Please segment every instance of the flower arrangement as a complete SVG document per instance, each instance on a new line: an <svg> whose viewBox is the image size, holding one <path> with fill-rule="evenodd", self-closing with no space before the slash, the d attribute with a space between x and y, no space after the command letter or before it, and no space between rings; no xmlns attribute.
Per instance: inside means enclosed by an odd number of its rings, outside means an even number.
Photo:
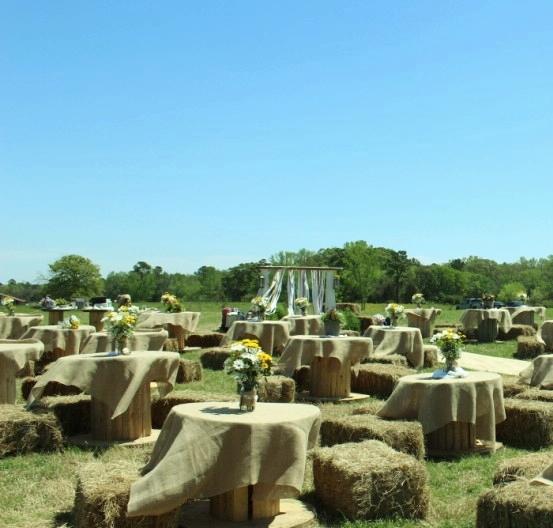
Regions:
<svg viewBox="0 0 553 528"><path fill-rule="evenodd" d="M269 300L267 298L260 296L256 296L251 300L252 308L253 306L253 311L261 313L264 313L266 309L267 309L269 304Z"/></svg>
<svg viewBox="0 0 553 528"><path fill-rule="evenodd" d="M382 325L384 324L386 319L385 316L379 313L372 315L372 320L374 325Z"/></svg>
<svg viewBox="0 0 553 528"><path fill-rule="evenodd" d="M412 303L416 304L419 309L424 303L425 305L426 301L423 294L421 293L415 293L412 297L411 299Z"/></svg>
<svg viewBox="0 0 553 528"><path fill-rule="evenodd" d="M490 293L484 293L483 295L482 293L482 298L483 304L485 308L493 308L493 306L495 299L495 295L494 295Z"/></svg>
<svg viewBox="0 0 553 528"><path fill-rule="evenodd" d="M404 309L403 305L400 305L396 303L390 303L386 306L385 311L390 319L391 326L394 326L400 318L404 317Z"/></svg>
<svg viewBox="0 0 553 528"><path fill-rule="evenodd" d="M69 318L64 320L62 324L62 327L66 329L73 329L75 330L79 328L80 324L80 320L77 316L73 315L72 314Z"/></svg>
<svg viewBox="0 0 553 528"><path fill-rule="evenodd" d="M455 362L460 356L461 348L464 338L462 334L452 329L448 329L441 332L434 334L430 340L430 342L438 346L440 349L445 359L446 371L454 370Z"/></svg>
<svg viewBox="0 0 553 528"><path fill-rule="evenodd" d="M0 298L0 303L2 306L6 311L9 316L13 316L15 313L14 306L15 300L13 297L5 295Z"/></svg>
<svg viewBox="0 0 553 528"><path fill-rule="evenodd" d="M175 313L182 312L183 308L179 299L174 295L167 292L161 296L161 301L164 306L166 311L171 313Z"/></svg>
<svg viewBox="0 0 553 528"><path fill-rule="evenodd" d="M294 302L297 307L301 309L303 308L304 309L311 305L310 304L308 298L304 297L297 297Z"/></svg>
<svg viewBox="0 0 553 528"><path fill-rule="evenodd" d="M102 320L105 324L105 328L108 334L111 336L115 343L117 351L122 352L127 342L128 338L132 336L138 319L139 307L132 305L123 305L116 311L107 312L105 316Z"/></svg>
<svg viewBox="0 0 553 528"><path fill-rule="evenodd" d="M56 298L54 301L54 306L57 307L61 307L66 306L70 304L65 298Z"/></svg>
<svg viewBox="0 0 553 528"><path fill-rule="evenodd" d="M528 299L528 296L526 292L519 292L517 295L517 299L524 303L526 303Z"/></svg>
<svg viewBox="0 0 553 528"><path fill-rule="evenodd" d="M321 319L323 322L330 321L335 321L339 322L341 326L345 325L346 321L345 317L343 313L334 308L329 310L321 315Z"/></svg>

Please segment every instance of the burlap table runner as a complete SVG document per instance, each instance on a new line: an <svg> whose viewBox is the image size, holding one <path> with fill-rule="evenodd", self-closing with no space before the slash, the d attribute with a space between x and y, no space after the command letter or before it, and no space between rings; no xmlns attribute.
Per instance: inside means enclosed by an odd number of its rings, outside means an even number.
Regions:
<svg viewBox="0 0 553 528"><path fill-rule="evenodd" d="M20 339L30 327L40 325L43 321L43 316L40 314L36 315L30 314L16 314L13 316L6 316L0 317L0 339Z"/></svg>
<svg viewBox="0 0 553 528"><path fill-rule="evenodd" d="M40 398L44 389L49 382L56 382L66 385L76 386L106 404L110 409L114 409L112 420L126 411L137 392L144 383L151 382L164 382L158 385L158 390L162 391L162 397L173 389L176 379L180 356L173 352L140 351L127 355L111 356L105 353L67 356L59 359L43 374L39 377L36 385L32 388L27 405L32 406L33 401Z"/></svg>
<svg viewBox="0 0 553 528"><path fill-rule="evenodd" d="M77 329L68 329L55 325L43 325L30 327L23 336L23 339L37 339L44 343L44 348L45 352L50 352L56 349L64 350L67 355L74 354L79 354L82 345L89 334L95 332L95 327L88 325L82 325Z"/></svg>
<svg viewBox="0 0 553 528"><path fill-rule="evenodd" d="M191 333L195 331L197 327L201 313L199 312L179 312L175 313L163 312L147 311L139 313L136 329L149 329L167 325L170 324L181 329L183 332Z"/></svg>
<svg viewBox="0 0 553 528"><path fill-rule="evenodd" d="M44 351L44 345L41 341L33 339L13 340L0 339L0 373L14 376L19 371L24 368L28 361L37 361L42 355Z"/></svg>
<svg viewBox="0 0 553 528"><path fill-rule="evenodd" d="M485 320L490 319L494 319L498 321L498 325L500 330L506 333L511 329L512 325L511 316L508 310L504 309L468 309L461 315L460 322L465 330L469 330L478 329L480 323Z"/></svg>
<svg viewBox="0 0 553 528"><path fill-rule="evenodd" d="M302 488L307 450L315 445L320 425L320 410L312 405L275 403L257 403L254 412L240 412L236 406L230 407L228 401L175 405L165 421L149 462L142 471L143 476L131 486L128 516L159 515L178 507L188 498L207 498L227 492L238 487L255 484L254 498L265 500L296 496Z"/></svg>
<svg viewBox="0 0 553 528"><path fill-rule="evenodd" d="M168 332L161 328L160 329L147 331L143 330L139 330L135 331L128 341L128 346L131 351L141 350L156 351L161 351L168 337ZM87 337L82 346L80 353L85 354L104 352L110 352L115 350L115 346L111 337L105 332L93 332Z"/></svg>
<svg viewBox="0 0 553 528"><path fill-rule="evenodd" d="M226 334L221 342L221 346L229 345L235 340L239 340L246 336L254 336L258 339L263 350L268 353L281 353L289 338L289 323L286 321L263 321L259 322L241 321L235 321Z"/></svg>
<svg viewBox="0 0 553 528"><path fill-rule="evenodd" d="M329 338L304 335L302 336L291 336L279 361L279 365L284 375L292 376L295 370L299 368L303 365L309 365L315 357L335 358L341 363L348 359L353 367L358 369L360 360L373 354L373 344L371 338L361 337L339 337Z"/></svg>
<svg viewBox="0 0 553 528"><path fill-rule="evenodd" d="M553 389L553 354L544 354L546 355L541 355L535 358L529 366L520 373L519 380L522 383L544 389Z"/></svg>
<svg viewBox="0 0 553 528"><path fill-rule="evenodd" d="M305 316L287 316L282 319L284 321L288 321L290 328L289 332L291 336L298 335L322 335L323 325L320 315L307 315Z"/></svg>
<svg viewBox="0 0 553 528"><path fill-rule="evenodd" d="M364 333L363 335L372 339L374 350L374 357L388 356L394 354L402 355L406 357L410 365L416 368L422 367L424 362L424 352L422 335L418 328L402 327L384 327L371 325Z"/></svg>
<svg viewBox="0 0 553 528"><path fill-rule="evenodd" d="M417 420L421 423L425 434L430 433L453 421L463 422L475 424L476 438L495 443L495 425L505 420L502 379L498 374L483 372L469 372L467 378L454 378L432 379L430 373L410 375L400 378L399 383L378 414L383 418Z"/></svg>
<svg viewBox="0 0 553 528"><path fill-rule="evenodd" d="M537 333L537 339L546 346L546 348L550 350L553 349L553 320L546 320L539 329Z"/></svg>

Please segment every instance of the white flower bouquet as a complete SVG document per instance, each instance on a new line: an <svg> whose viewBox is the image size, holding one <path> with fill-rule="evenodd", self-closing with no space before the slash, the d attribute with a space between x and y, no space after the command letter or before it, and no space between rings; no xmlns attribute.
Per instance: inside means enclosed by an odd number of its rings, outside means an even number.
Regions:
<svg viewBox="0 0 553 528"><path fill-rule="evenodd" d="M72 314L69 318L64 320L62 324L62 327L66 329L71 329L75 330L79 328L80 326L80 320L77 316L73 315Z"/></svg>
<svg viewBox="0 0 553 528"><path fill-rule="evenodd" d="M461 348L464 338L462 334L452 329L448 329L441 332L434 334L429 341L439 347L445 359L446 366L445 370L449 371L454 369L456 360L460 357Z"/></svg>
<svg viewBox="0 0 553 528"><path fill-rule="evenodd" d="M133 335L138 318L139 308L133 305L123 305L116 311L107 312L102 321L105 325L106 332L111 336L114 341L118 351L123 351L129 337Z"/></svg>
<svg viewBox="0 0 553 528"><path fill-rule="evenodd" d="M426 301L423 294L421 293L415 293L412 297L411 299L412 303L416 304L419 309L424 303L425 305Z"/></svg>
<svg viewBox="0 0 553 528"><path fill-rule="evenodd" d="M251 301L252 306L254 310L254 311L263 313L267 309L269 304L269 300L267 298L260 296L255 296Z"/></svg>
<svg viewBox="0 0 553 528"><path fill-rule="evenodd" d="M225 372L233 376L240 386L243 391L252 391L258 384L258 377L262 375L268 376L271 372L272 360L272 356L264 352L256 340L244 339L233 344L230 348L230 355L225 361L224 366Z"/></svg>
<svg viewBox="0 0 553 528"><path fill-rule="evenodd" d="M15 313L14 306L15 300L12 296L5 295L0 298L0 303L2 306L6 311L9 316L13 316Z"/></svg>

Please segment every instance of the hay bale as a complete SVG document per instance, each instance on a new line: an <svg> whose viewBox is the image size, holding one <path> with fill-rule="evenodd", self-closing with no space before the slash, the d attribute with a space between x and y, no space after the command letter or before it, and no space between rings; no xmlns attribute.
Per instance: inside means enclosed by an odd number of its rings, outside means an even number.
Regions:
<svg viewBox="0 0 553 528"><path fill-rule="evenodd" d="M193 381L200 381L202 378L202 368L201 364L198 360L194 360L180 359L176 382L179 383L189 383Z"/></svg>
<svg viewBox="0 0 553 528"><path fill-rule="evenodd" d="M219 347L215 347L207 350L201 354L200 359L202 366L209 369L214 370L223 370L224 362L230 355L230 352L228 348Z"/></svg>
<svg viewBox="0 0 553 528"><path fill-rule="evenodd" d="M423 465L412 457L398 452L379 441L371 440L353 444L343 444L328 448L317 449L314 454L313 469L315 493L323 505L333 512L339 513L352 520L401 517L418 519L427 517L429 498L426 470Z"/></svg>
<svg viewBox="0 0 553 528"><path fill-rule="evenodd" d="M515 397L516 399L529 400L548 402L550 403L553 402L553 390L547 390L535 388L526 388L526 390L519 393Z"/></svg>
<svg viewBox="0 0 553 528"><path fill-rule="evenodd" d="M513 324L511 328L507 333L499 329L498 338L500 340L514 340L522 336L536 336L536 330L532 326L523 324Z"/></svg>
<svg viewBox="0 0 553 528"><path fill-rule="evenodd" d="M39 412L50 411L55 415L61 427L63 435L67 437L77 435L90 433L91 425L91 397L87 395L82 394L70 396L52 396L43 398L33 404L33 411Z"/></svg>
<svg viewBox="0 0 553 528"><path fill-rule="evenodd" d="M383 406L384 402L380 400L372 400L368 402L365 402L361 405L352 409L352 414L359 415L363 415L367 414L372 415L376 415Z"/></svg>
<svg viewBox="0 0 553 528"><path fill-rule="evenodd" d="M69 386L53 381L46 385L42 393L43 397L60 395L64 396L81 394L82 390L75 386ZM38 381L36 377L27 377L22 380L21 391L23 399L27 400L31 391L31 390Z"/></svg>
<svg viewBox="0 0 553 528"><path fill-rule="evenodd" d="M294 401L295 397L295 381L291 378L278 375L274 375L261 378L257 390L260 401L266 402L289 403Z"/></svg>
<svg viewBox="0 0 553 528"><path fill-rule="evenodd" d="M537 336L520 336L517 340L517 349L515 353L514 352L514 357L520 359L532 359L540 355L545 353L545 346L542 342L538 341Z"/></svg>
<svg viewBox="0 0 553 528"><path fill-rule="evenodd" d="M296 369L292 377L296 384L296 388L297 392L305 392L309 391L310 387L310 366L306 365Z"/></svg>
<svg viewBox="0 0 553 528"><path fill-rule="evenodd" d="M207 402L214 401L221 401L238 402L238 395L209 393L203 391L183 390L173 391L164 397L151 402L151 412L152 426L155 430L161 428L168 414L174 406L187 403Z"/></svg>
<svg viewBox="0 0 553 528"><path fill-rule="evenodd" d="M62 449L63 441L59 422L53 414L48 412L34 413L27 411L22 406L4 404L0 406L0 458L10 455L18 455L31 452L58 451Z"/></svg>
<svg viewBox="0 0 553 528"><path fill-rule="evenodd" d="M549 403L538 401L508 398L505 401L506 420L496 425L496 435L498 440L512 446L530 449L538 449L553 444L553 406Z"/></svg>
<svg viewBox="0 0 553 528"><path fill-rule="evenodd" d="M418 459L424 458L425 451L423 430L421 424L417 422L383 420L376 416L368 414L356 415L324 417L321 424L320 435L321 445L326 446L354 442L361 442L365 440L378 440L401 452L411 455Z"/></svg>
<svg viewBox="0 0 553 528"><path fill-rule="evenodd" d="M397 365L407 367L408 365L407 359L405 356L397 354L390 354L390 355L374 357L374 356L362 359L363 364L369 363L373 363L393 365Z"/></svg>
<svg viewBox="0 0 553 528"><path fill-rule="evenodd" d="M525 391L528 389L528 385L519 382L519 378L514 376L502 376L504 398L508 398L513 397L520 393Z"/></svg>
<svg viewBox="0 0 553 528"><path fill-rule="evenodd" d="M126 513L129 497L131 484L140 477L140 470L147 460L149 450L117 448L111 449L98 459L82 465L77 472L77 486L73 510L75 524L75 528L92 528L96 527L113 528L176 528L180 508L159 516L147 516L127 518Z"/></svg>
<svg viewBox="0 0 553 528"><path fill-rule="evenodd" d="M360 314L361 310L360 304L356 303L337 303L336 305L336 309L340 311L343 311L348 310L354 313L355 314Z"/></svg>
<svg viewBox="0 0 553 528"><path fill-rule="evenodd" d="M423 364L424 368L434 368L438 364L439 350L438 346L432 345L423 345L424 357L424 362Z"/></svg>
<svg viewBox="0 0 553 528"><path fill-rule="evenodd" d="M372 326L374 323L372 316L368 316L358 315L358 318L360 322L360 332L362 336L369 326Z"/></svg>
<svg viewBox="0 0 553 528"><path fill-rule="evenodd" d="M211 332L209 333L193 333L187 336L186 341L186 345L190 347L208 348L217 347L219 346L225 334L218 332Z"/></svg>
<svg viewBox="0 0 553 528"><path fill-rule="evenodd" d="M477 503L477 511L476 528L553 528L553 486L532 486L526 481L518 481L501 486L495 487L481 494Z"/></svg>
<svg viewBox="0 0 553 528"><path fill-rule="evenodd" d="M168 337L165 342L163 348L164 351L175 352L180 352L179 347L179 343L178 338Z"/></svg>
<svg viewBox="0 0 553 528"><path fill-rule="evenodd" d="M521 479L531 479L535 477L553 462L553 453L549 452L540 452L508 459L501 462L495 472L493 478L494 485L504 484Z"/></svg>
<svg viewBox="0 0 553 528"><path fill-rule="evenodd" d="M340 330L340 335L351 337L358 337L360 336L360 332L356 330L344 329L342 330Z"/></svg>
<svg viewBox="0 0 553 528"><path fill-rule="evenodd" d="M400 377L414 373L417 371L398 365L390 365L374 363L360 365L357 375L352 368L351 377L351 391L370 395L381 398L385 398L389 397L396 385Z"/></svg>

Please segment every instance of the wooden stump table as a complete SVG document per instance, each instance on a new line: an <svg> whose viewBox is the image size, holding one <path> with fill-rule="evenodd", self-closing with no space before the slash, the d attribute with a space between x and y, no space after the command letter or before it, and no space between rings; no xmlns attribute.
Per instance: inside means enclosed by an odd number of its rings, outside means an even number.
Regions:
<svg viewBox="0 0 553 528"><path fill-rule="evenodd" d="M90 308L86 308L81 311L88 312L89 316L89 324L95 327L96 331L99 332L103 331L104 327L104 324L102 320L107 312L112 311L107 309Z"/></svg>
<svg viewBox="0 0 553 528"><path fill-rule="evenodd" d="M310 386L310 396L317 398L335 398L339 399L349 397L351 392L351 367L349 359L345 359L341 361L332 357L315 357L311 363Z"/></svg>
<svg viewBox="0 0 553 528"><path fill-rule="evenodd" d="M280 499L272 500L253 500L254 485L249 485L233 489L233 490L210 498L210 513L215 519L237 522L273 517L280 513Z"/></svg>
<svg viewBox="0 0 553 528"><path fill-rule="evenodd" d="M25 340L0 340L0 404L16 404L16 374L30 361L35 361L40 358L44 350L44 346L39 340L27 339Z"/></svg>
<svg viewBox="0 0 553 528"><path fill-rule="evenodd" d="M484 343L490 343L495 342L498 335L499 329L499 323L497 319L488 318L481 321L478 325L478 341Z"/></svg>

